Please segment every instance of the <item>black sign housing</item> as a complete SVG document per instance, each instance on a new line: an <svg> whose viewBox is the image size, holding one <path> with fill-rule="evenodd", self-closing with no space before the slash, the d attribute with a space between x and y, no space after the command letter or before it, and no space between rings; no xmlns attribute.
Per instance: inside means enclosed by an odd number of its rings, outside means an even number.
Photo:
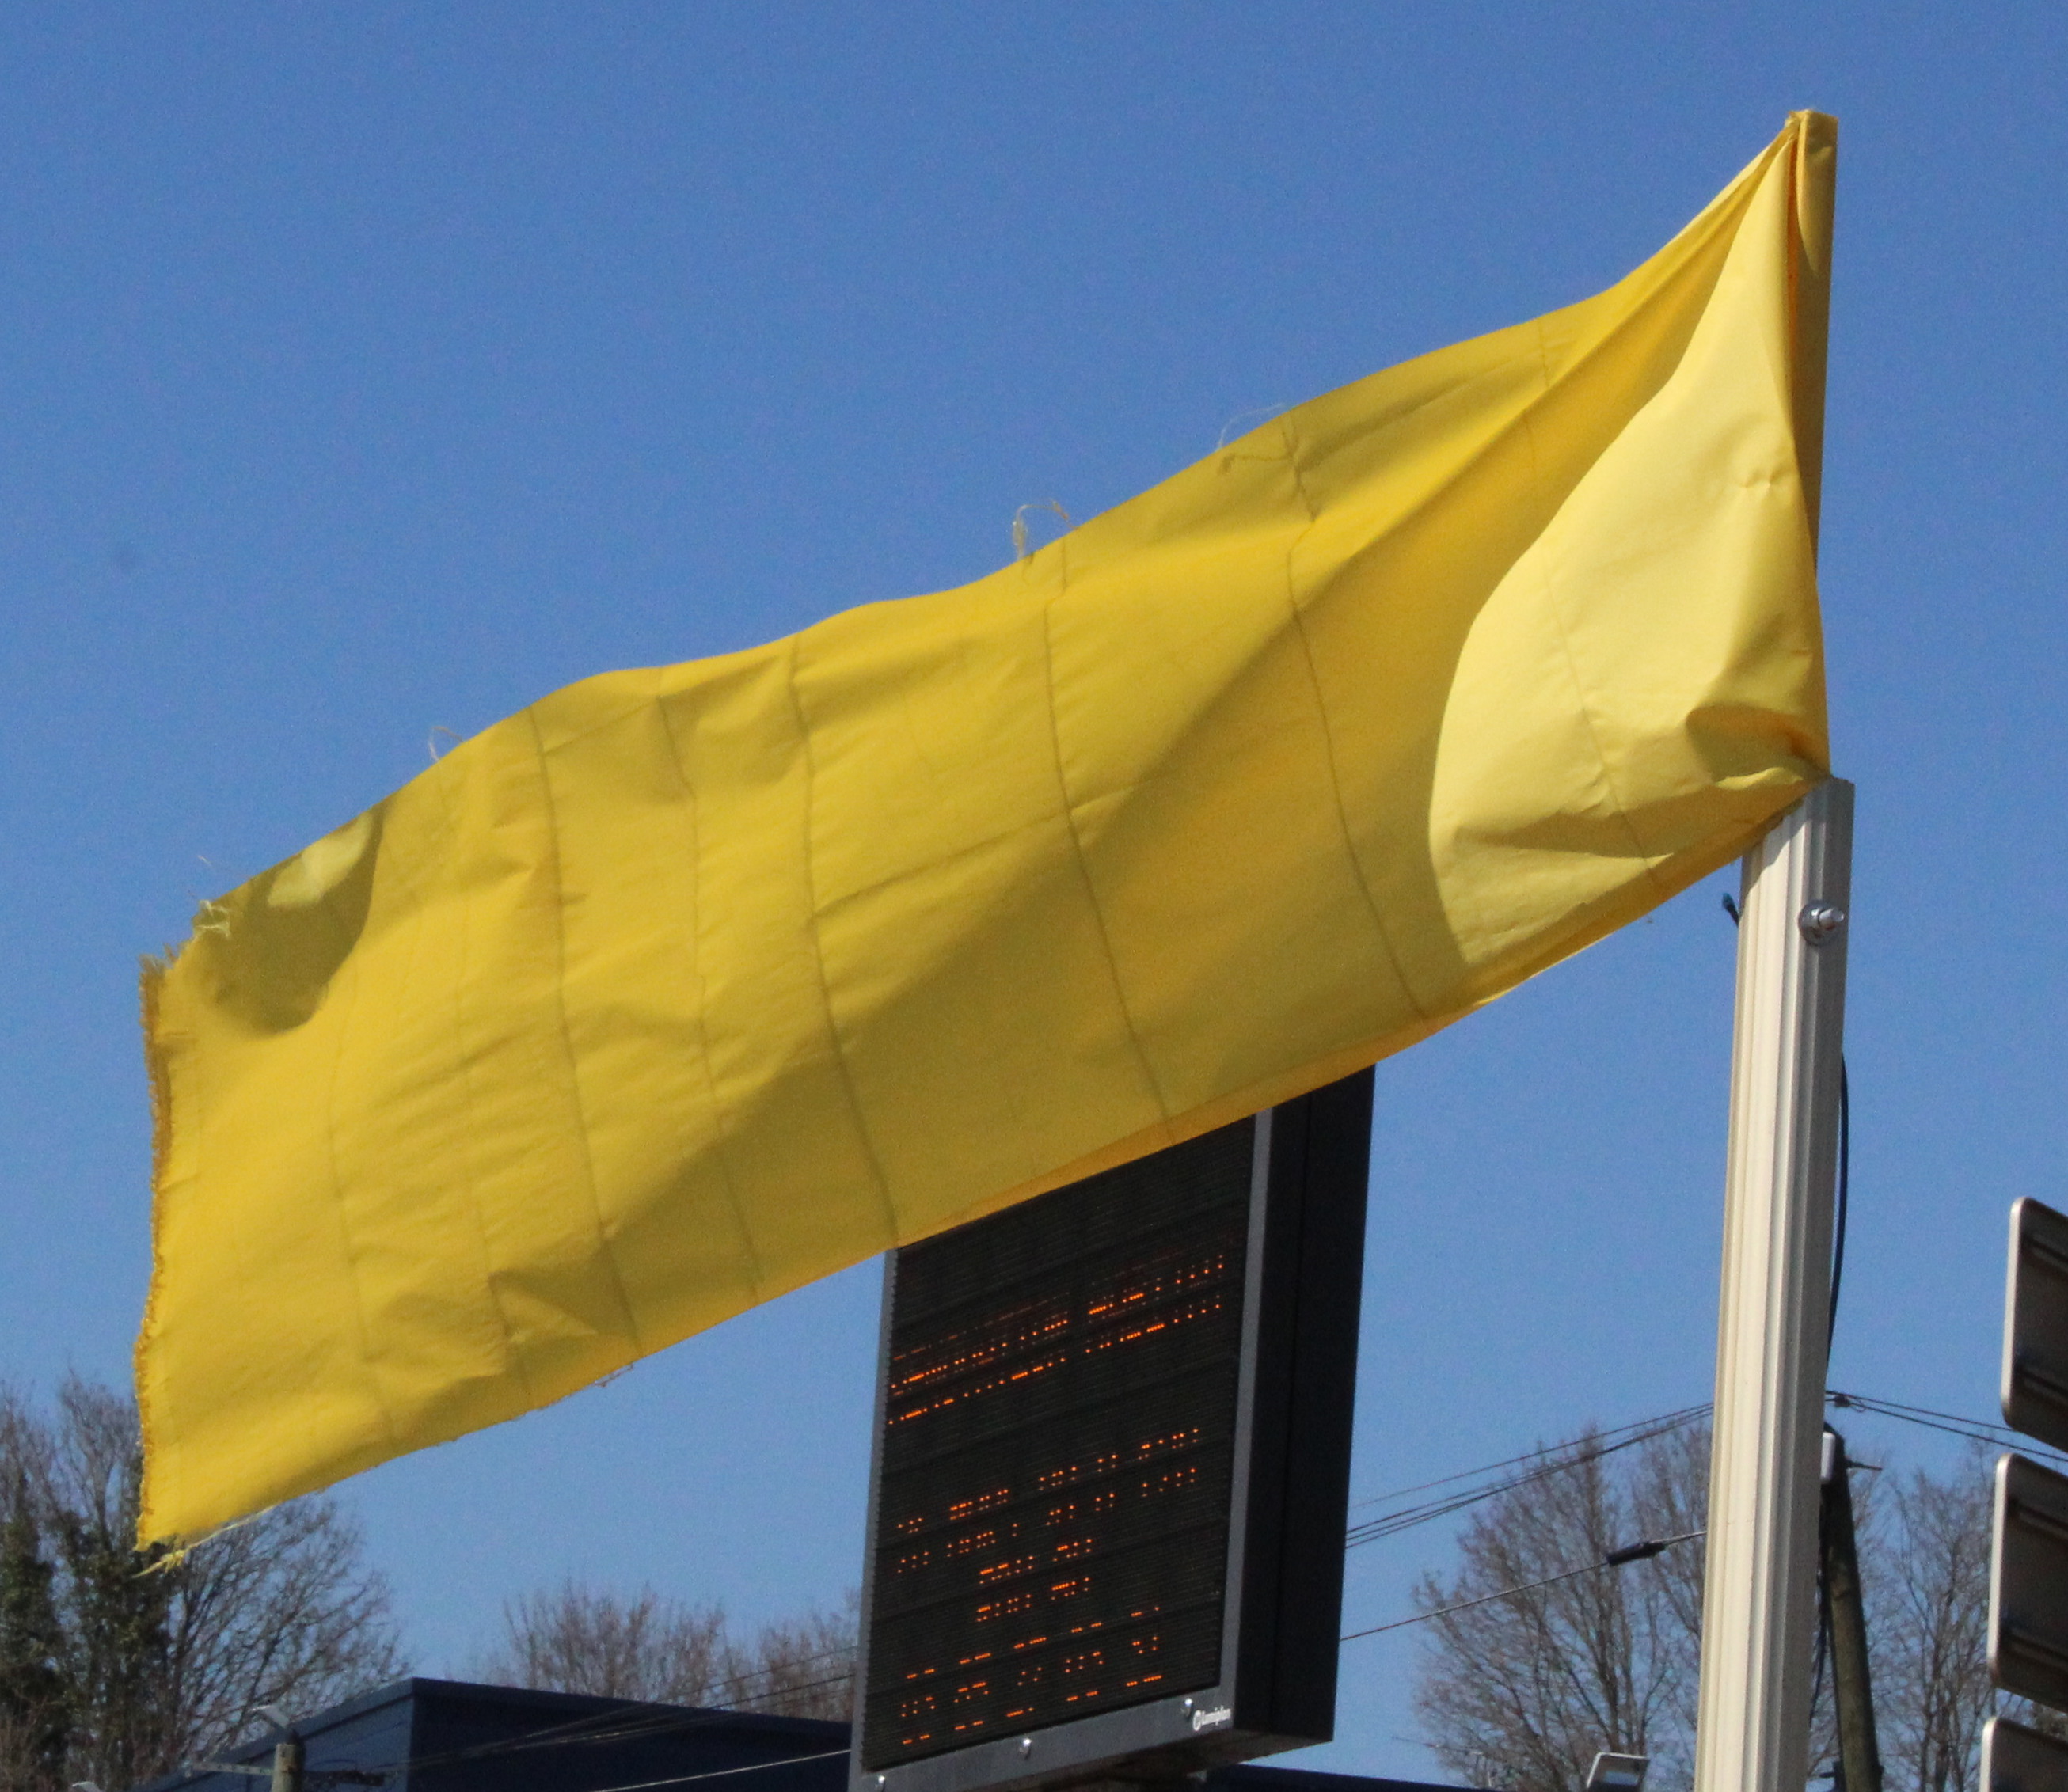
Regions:
<svg viewBox="0 0 2068 1792"><path fill-rule="evenodd" d="M2058 1449L2068 1449L2068 1217L2029 1196L2013 1204L2001 1397L2007 1424Z"/></svg>
<svg viewBox="0 0 2068 1792"><path fill-rule="evenodd" d="M1988 1660L1992 1678L2004 1690L2058 1709L2068 1709L2068 1477L2013 1453L2000 1457L1996 1471L1989 1598Z"/></svg>
<svg viewBox="0 0 2068 1792"><path fill-rule="evenodd" d="M853 1781L857 1792L963 1792L1105 1777L1157 1779L1329 1738L1333 1725L1371 1103L1368 1071L1265 1112L894 1254L887 1265Z"/></svg>

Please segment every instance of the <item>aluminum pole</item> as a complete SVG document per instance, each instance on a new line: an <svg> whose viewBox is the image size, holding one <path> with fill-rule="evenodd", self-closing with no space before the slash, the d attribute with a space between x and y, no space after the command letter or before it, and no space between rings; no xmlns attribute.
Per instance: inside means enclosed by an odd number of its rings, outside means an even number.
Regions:
<svg viewBox="0 0 2068 1792"><path fill-rule="evenodd" d="M1819 786L1780 819L1743 862L1720 1319L1695 1778L1695 1792L1803 1792L1807 1774L1823 1390L1826 1374L1853 807L1853 786L1834 778Z"/></svg>

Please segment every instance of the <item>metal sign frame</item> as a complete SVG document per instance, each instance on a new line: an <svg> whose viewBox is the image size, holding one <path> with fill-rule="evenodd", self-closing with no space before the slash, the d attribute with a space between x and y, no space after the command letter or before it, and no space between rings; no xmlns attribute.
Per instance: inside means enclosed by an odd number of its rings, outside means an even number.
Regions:
<svg viewBox="0 0 2068 1792"><path fill-rule="evenodd" d="M1983 1732L1979 1792L2068 1792L2068 1741L1997 1716L1987 1721Z"/></svg>
<svg viewBox="0 0 2068 1792"><path fill-rule="evenodd" d="M2001 1397L2005 1420L2013 1428L2054 1448L2068 1451L2068 1217L2028 1196L2014 1201L2011 1211Z"/></svg>
<svg viewBox="0 0 2068 1792"><path fill-rule="evenodd" d="M1330 1739L1333 1732L1369 1156L1372 1078L1368 1070L1238 1124L1253 1125L1235 1453L1218 1680L1142 1702L955 1746L919 1757L870 1766L866 1725L887 1389L898 1253L885 1259L851 1785L854 1792L1002 1792L1107 1776L1158 1779Z"/></svg>
<svg viewBox="0 0 2068 1792"><path fill-rule="evenodd" d="M2068 1709L2068 1477L2013 1453L2005 1453L1996 1466L1989 1586L1988 1668L1997 1686L2056 1709Z"/></svg>

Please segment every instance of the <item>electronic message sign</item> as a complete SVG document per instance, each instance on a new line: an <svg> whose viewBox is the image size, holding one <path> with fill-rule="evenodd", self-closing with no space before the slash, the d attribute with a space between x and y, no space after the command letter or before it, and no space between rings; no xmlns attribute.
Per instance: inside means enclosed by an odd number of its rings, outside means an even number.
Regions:
<svg viewBox="0 0 2068 1792"><path fill-rule="evenodd" d="M857 1792L960 1792L1103 1778L1158 1778L1329 1738L1332 1731L1371 1100L1370 1072L894 1254L887 1266L854 1773Z"/></svg>

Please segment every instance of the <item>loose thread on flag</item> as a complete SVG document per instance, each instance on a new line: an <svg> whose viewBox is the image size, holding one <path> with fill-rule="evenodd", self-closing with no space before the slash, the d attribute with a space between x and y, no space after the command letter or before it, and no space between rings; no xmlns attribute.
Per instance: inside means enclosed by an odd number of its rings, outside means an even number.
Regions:
<svg viewBox="0 0 2068 1792"><path fill-rule="evenodd" d="M1029 553L1029 530L1027 518L1028 512L1044 510L1053 511L1067 526L1074 526L1073 520L1057 501L1051 499L1023 504L1015 512L1011 530L1016 562L1026 559Z"/></svg>

